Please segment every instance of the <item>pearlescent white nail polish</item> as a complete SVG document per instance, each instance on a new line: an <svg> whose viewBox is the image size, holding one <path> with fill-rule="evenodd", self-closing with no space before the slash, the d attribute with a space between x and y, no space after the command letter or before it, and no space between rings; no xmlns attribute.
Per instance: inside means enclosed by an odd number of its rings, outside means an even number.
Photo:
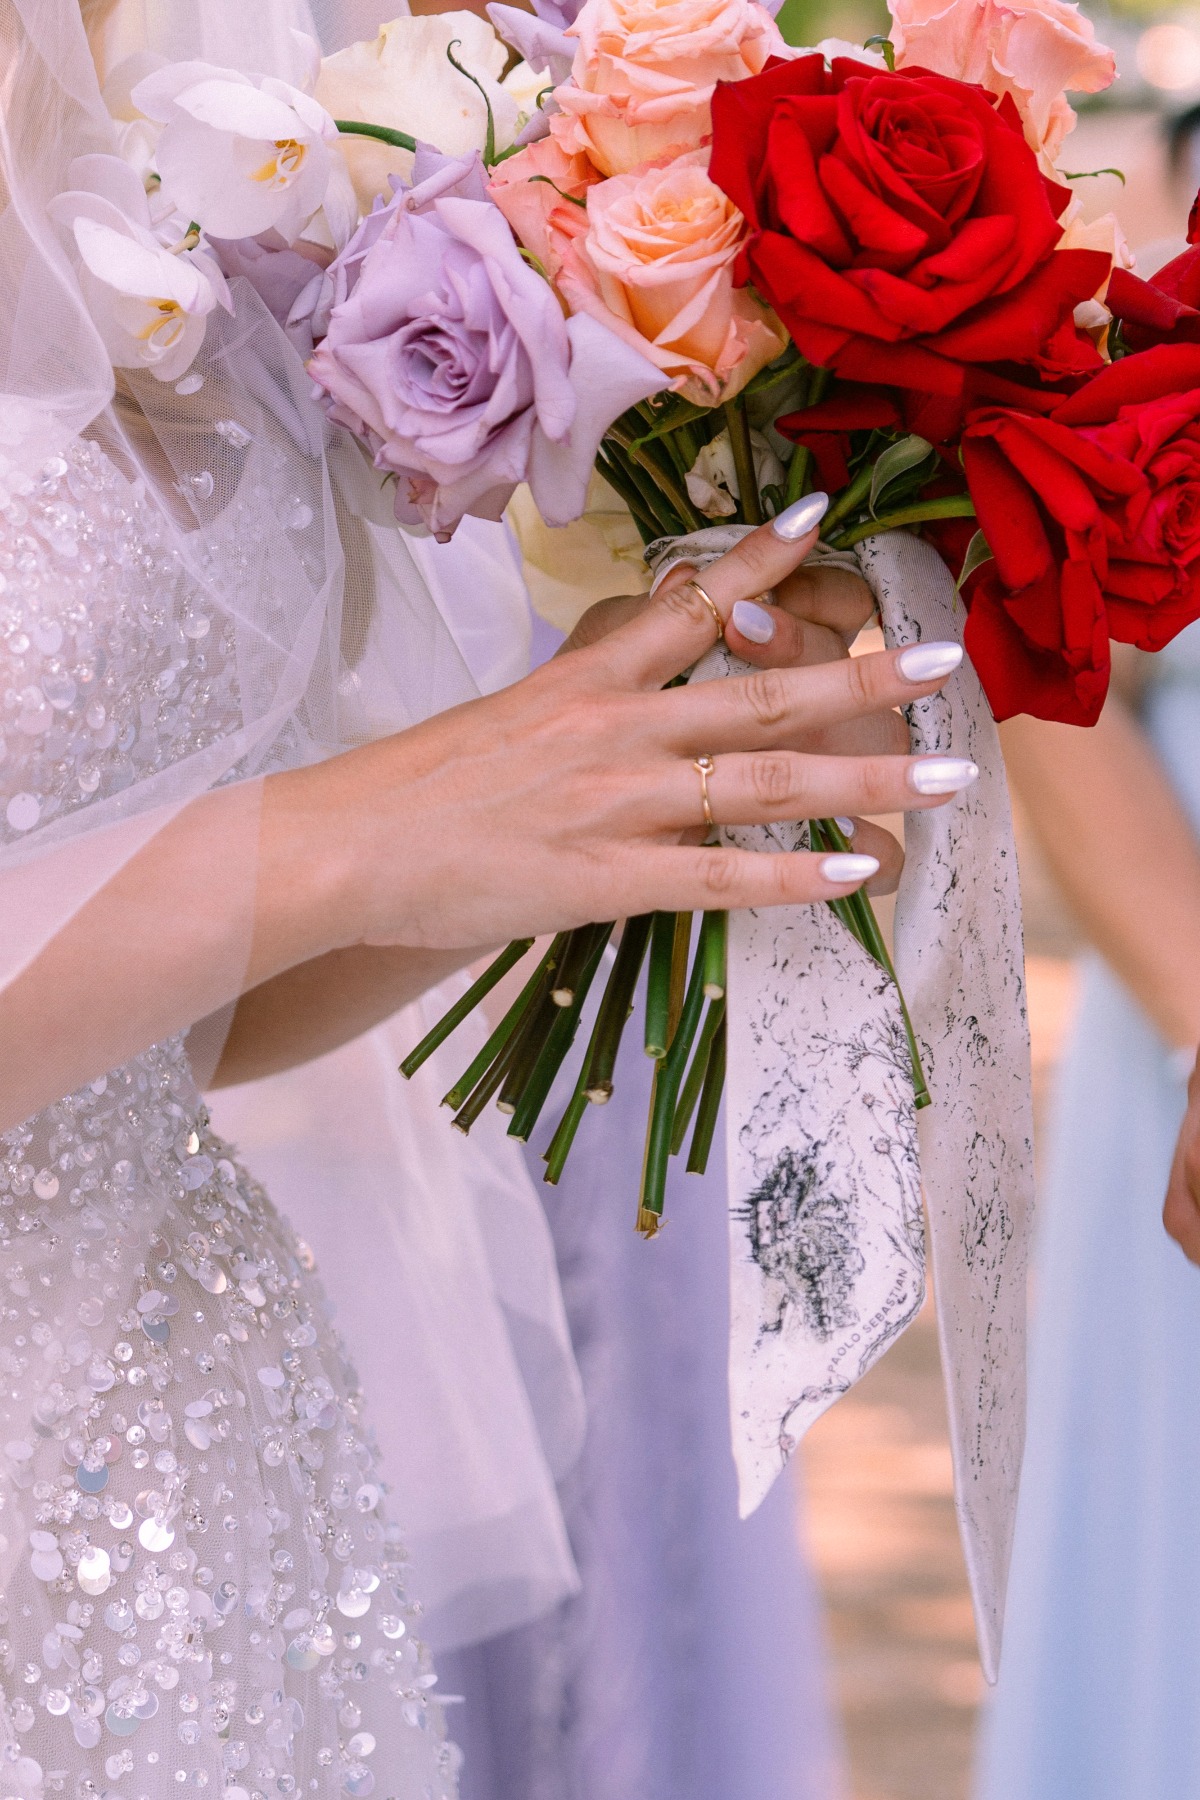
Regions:
<svg viewBox="0 0 1200 1800"><path fill-rule="evenodd" d="M771 528L775 535L785 542L795 542L816 527L824 516L830 504L828 493L817 491L796 502L771 521Z"/></svg>
<svg viewBox="0 0 1200 1800"><path fill-rule="evenodd" d="M879 860L872 856L860 854L838 853L825 856L819 869L823 877L832 883L840 885L865 881L879 870Z"/></svg>
<svg viewBox="0 0 1200 1800"><path fill-rule="evenodd" d="M935 641L907 646L897 658L897 665L903 678L915 684L922 684L946 677L961 664L963 653L962 646L953 641Z"/></svg>
<svg viewBox="0 0 1200 1800"><path fill-rule="evenodd" d="M843 835L848 838L853 838L857 829L857 823L852 817L835 817L834 822Z"/></svg>
<svg viewBox="0 0 1200 1800"><path fill-rule="evenodd" d="M908 773L910 784L917 793L925 796L955 793L969 786L977 777L979 772L977 766L968 760L939 757L929 757L911 765Z"/></svg>
<svg viewBox="0 0 1200 1800"><path fill-rule="evenodd" d="M735 627L749 642L760 645L770 642L775 635L776 623L769 610L750 600L739 600L733 605L731 617Z"/></svg>

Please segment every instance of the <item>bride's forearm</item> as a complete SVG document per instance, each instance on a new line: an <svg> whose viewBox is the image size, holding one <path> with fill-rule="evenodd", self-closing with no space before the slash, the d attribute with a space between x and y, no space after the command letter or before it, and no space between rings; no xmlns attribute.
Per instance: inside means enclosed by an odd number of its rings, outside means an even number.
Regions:
<svg viewBox="0 0 1200 1800"><path fill-rule="evenodd" d="M218 1087L259 1079L328 1053L382 1021L472 959L469 951L351 946L301 964L243 994L237 1004L211 1085Z"/></svg>
<svg viewBox="0 0 1200 1800"><path fill-rule="evenodd" d="M155 1042L185 1029L285 970L320 956L340 941L346 879L332 835L320 829L320 769L269 777L264 782L220 789L193 802L162 827L55 932L33 962L0 993L0 1131L9 1128Z"/></svg>

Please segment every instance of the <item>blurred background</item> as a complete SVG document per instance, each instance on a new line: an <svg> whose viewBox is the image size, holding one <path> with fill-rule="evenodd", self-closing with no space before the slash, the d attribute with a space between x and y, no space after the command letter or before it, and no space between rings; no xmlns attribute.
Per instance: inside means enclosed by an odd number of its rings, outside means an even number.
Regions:
<svg viewBox="0 0 1200 1800"><path fill-rule="evenodd" d="M968 1800L982 1681L953 1506L951 1470L935 1325L930 1308L868 1377L820 1421L807 1438L800 1524L822 1583L835 1690L846 1744L848 1800ZM1061 161L1071 172L1118 167L1126 179L1106 173L1074 183L1086 218L1114 212L1145 274L1182 248L1189 207L1200 183L1200 7L1130 0L1116 7L1084 6L1102 40L1115 49L1119 77L1110 92L1094 97L1071 96L1080 118ZM1018 833L1025 901L1036 1120L1043 1141L1048 1099L1076 1001L1082 936L1018 810ZM886 7L871 0L788 0L779 18L790 42L812 44L827 36L860 42L888 28Z"/></svg>

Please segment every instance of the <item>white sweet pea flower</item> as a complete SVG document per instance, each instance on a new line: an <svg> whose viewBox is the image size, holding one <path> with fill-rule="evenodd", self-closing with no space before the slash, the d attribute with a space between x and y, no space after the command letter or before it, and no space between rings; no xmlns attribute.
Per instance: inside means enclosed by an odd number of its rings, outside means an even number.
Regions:
<svg viewBox="0 0 1200 1800"><path fill-rule="evenodd" d="M740 490L732 447L727 429L723 430L703 447L685 479L688 496L697 510L712 518L730 517L734 514L740 501ZM786 472L767 440L756 431L751 431L751 444L756 477L760 490L772 484L783 484Z"/></svg>
<svg viewBox="0 0 1200 1800"><path fill-rule="evenodd" d="M157 149L158 173L172 205L214 237L236 239L274 230L289 241L297 237L325 200L335 162L336 127L326 110L309 94L271 77L255 78L200 62L170 64L136 84L131 98L143 115L164 125Z"/></svg>
<svg viewBox="0 0 1200 1800"><path fill-rule="evenodd" d="M518 110L517 132L521 132L525 126L539 111L539 98L555 85L548 70L535 68L525 61L518 61L505 77L502 83L503 90L516 104Z"/></svg>
<svg viewBox="0 0 1200 1800"><path fill-rule="evenodd" d="M381 125L399 130L454 157L485 148L488 96L492 111L498 149L510 147L519 131L520 103L502 82L509 54L490 25L473 13L463 11L399 18L382 26L375 41L354 43L323 61L314 93L334 118ZM389 175L410 179L412 154L366 138L342 136L339 146L351 173L360 208L365 214L378 194L390 198ZM454 58L477 80L479 87L453 67L447 53L453 45Z"/></svg>
<svg viewBox="0 0 1200 1800"><path fill-rule="evenodd" d="M188 369L203 340L207 315L218 305L233 310L225 278L215 261L189 238L169 247L154 232L148 199L131 165L111 156L88 156L73 165L72 178L88 184L58 196L50 205L51 216L71 230L82 264L80 284L95 324L115 367L148 369L160 381L175 381Z"/></svg>

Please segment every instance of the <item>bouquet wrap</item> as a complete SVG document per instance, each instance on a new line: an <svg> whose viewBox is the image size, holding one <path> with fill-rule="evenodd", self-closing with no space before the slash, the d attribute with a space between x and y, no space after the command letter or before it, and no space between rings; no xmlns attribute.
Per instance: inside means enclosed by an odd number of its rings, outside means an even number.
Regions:
<svg viewBox="0 0 1200 1800"><path fill-rule="evenodd" d="M729 921L727 1125L731 1259L730 1411L743 1514L759 1504L807 1426L863 1375L911 1320L925 1296L921 1188L929 1215L939 1329L947 1383L957 1502L986 1675L995 1680L1024 1431L1025 1274L1032 1191L1030 1071L1017 865L999 739L975 672L967 658L941 691L907 709L913 752L969 757L981 769L978 781L952 805L909 815L895 926L897 974L906 997L933 1104L916 1114L904 1022L895 983L825 907L734 913ZM888 645L961 637L965 615L948 570L931 546L903 531L866 539L854 552L813 552L859 568L876 596ZM653 547L659 575L682 560L703 568L748 529L731 524ZM776 854L807 846L806 825L722 829L729 844ZM694 681L747 670L720 644L693 671Z"/></svg>

